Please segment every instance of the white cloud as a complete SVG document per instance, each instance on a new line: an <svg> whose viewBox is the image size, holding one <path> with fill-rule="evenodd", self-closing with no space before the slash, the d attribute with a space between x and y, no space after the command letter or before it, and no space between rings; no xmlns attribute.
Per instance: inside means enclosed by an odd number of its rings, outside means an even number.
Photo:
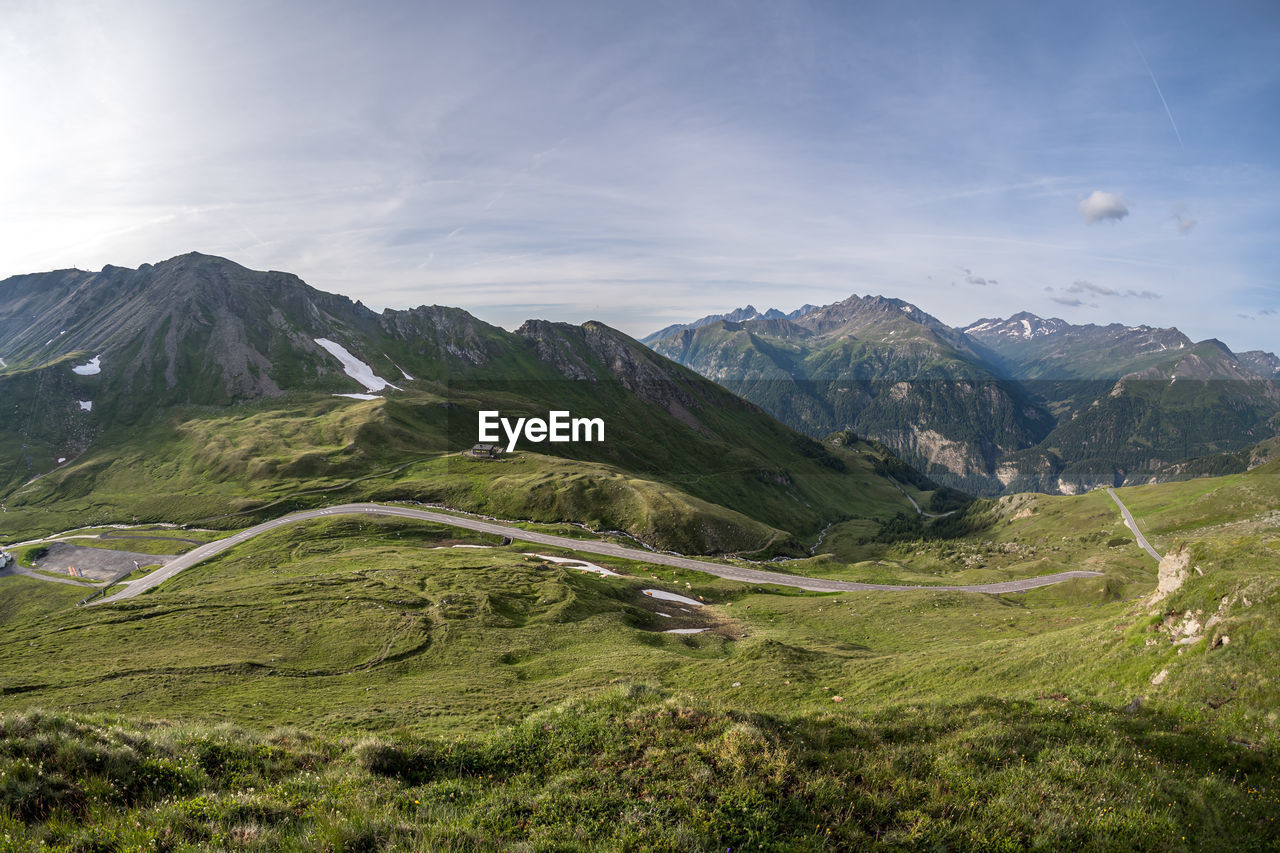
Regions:
<svg viewBox="0 0 1280 853"><path fill-rule="evenodd" d="M1120 221L1130 213L1127 201L1120 194L1095 190L1089 196L1080 198L1077 205L1077 209L1086 222L1091 224L1104 220Z"/></svg>

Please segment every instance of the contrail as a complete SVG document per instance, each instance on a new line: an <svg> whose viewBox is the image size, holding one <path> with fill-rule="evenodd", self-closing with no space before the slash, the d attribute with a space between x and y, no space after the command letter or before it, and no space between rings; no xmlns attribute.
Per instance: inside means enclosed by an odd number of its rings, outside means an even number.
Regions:
<svg viewBox="0 0 1280 853"><path fill-rule="evenodd" d="M1173 116L1156 78L1140 47L1135 38L1134 45L1163 105L1172 127L1179 142L1180 148L1185 151L1185 147Z"/></svg>

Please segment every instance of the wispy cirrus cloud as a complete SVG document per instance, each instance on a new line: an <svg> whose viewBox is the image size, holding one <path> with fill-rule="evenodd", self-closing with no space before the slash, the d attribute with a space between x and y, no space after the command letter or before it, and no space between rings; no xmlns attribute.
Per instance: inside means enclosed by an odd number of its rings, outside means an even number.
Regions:
<svg viewBox="0 0 1280 853"><path fill-rule="evenodd" d="M1277 118L1256 107L1280 82L1270 30L1252 10L1187 9L1178 17L1135 11L1129 25L1145 46L1164 82L1187 132L1183 152L1113 3L1037 4L1013 21L994 7L922 0L924 14L906 15L893 5L777 3L750 14L732 0L650 5L478 0L471 4L384 2L373 16L346 4L102 0L98 3L9 4L0 37L0 114L22 117L0 139L0 276L68 266L137 265L198 248L259 268L284 269L379 308L441 302L511 327L531 315L571 321L599 319L636 334L746 302L783 309L871 292L900 295L954 325L1056 303L1080 309L1102 301L1116 320L1180 325L1193 335L1237 341L1232 329L1247 330L1253 347L1273 348L1260 324L1235 317L1265 302L1280 264L1280 161ZM1111 293L1070 289L1071 281L1104 282Z"/></svg>

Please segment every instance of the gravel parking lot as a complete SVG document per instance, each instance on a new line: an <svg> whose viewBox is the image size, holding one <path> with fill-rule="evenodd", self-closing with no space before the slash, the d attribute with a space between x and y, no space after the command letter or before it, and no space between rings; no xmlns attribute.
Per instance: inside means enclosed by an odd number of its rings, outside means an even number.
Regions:
<svg viewBox="0 0 1280 853"><path fill-rule="evenodd" d="M48 554L36 561L35 567L42 570L71 575L70 569L75 568L86 579L102 580L111 579L124 571L133 569L135 561L141 566L168 563L175 555L156 555L88 547L61 542L53 542L48 545Z"/></svg>

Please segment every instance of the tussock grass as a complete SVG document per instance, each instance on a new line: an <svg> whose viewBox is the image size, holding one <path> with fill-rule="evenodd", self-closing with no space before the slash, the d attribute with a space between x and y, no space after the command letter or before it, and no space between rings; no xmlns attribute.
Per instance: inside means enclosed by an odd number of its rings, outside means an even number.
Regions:
<svg viewBox="0 0 1280 853"><path fill-rule="evenodd" d="M867 715L830 713L791 718L747 713L637 685L623 685L592 701L570 700L487 734L441 739L402 733L355 739L311 736L296 730L258 732L106 717L74 717L37 711L0 717L0 830L12 848L41 845L54 849L537 850L830 850L834 849L1263 850L1274 839L1278 776L1275 757L1144 711L1133 714L1050 698L1037 702L977 701L963 704L893 707Z"/></svg>

